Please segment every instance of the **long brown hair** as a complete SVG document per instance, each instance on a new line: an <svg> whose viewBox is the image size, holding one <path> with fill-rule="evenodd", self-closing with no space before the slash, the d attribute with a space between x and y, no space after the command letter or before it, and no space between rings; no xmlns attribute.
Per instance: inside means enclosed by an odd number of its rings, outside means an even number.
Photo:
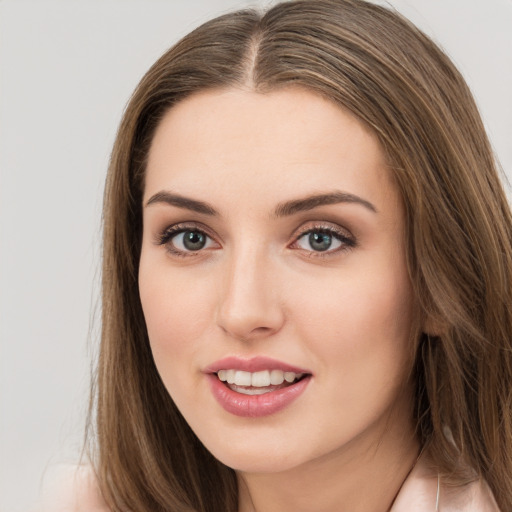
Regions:
<svg viewBox="0 0 512 512"><path fill-rule="evenodd" d="M142 194L146 159L153 134L163 115L179 101L197 91L213 88L245 87L260 93L289 86L307 88L349 110L377 134L405 204L408 266L419 307L418 325L430 326L414 340L417 432L422 446L427 446L440 472L458 483L480 476L486 479L501 509L512 511L512 218L480 116L466 84L447 56L426 36L395 12L360 0L299 0L278 4L262 15L250 9L218 17L193 31L161 57L142 79L127 107L112 154L105 190L103 264L102 339L92 405L95 411L94 459L102 492L112 511L236 511L238 492L234 472L213 458L192 432L162 384L153 361L139 298L137 279L142 233ZM461 471L461 459L475 471L472 475Z"/></svg>

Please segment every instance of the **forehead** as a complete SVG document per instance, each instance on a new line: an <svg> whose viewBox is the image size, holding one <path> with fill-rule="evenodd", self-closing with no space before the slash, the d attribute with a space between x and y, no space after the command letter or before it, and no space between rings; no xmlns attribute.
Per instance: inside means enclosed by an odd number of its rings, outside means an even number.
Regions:
<svg viewBox="0 0 512 512"><path fill-rule="evenodd" d="M217 197L221 200L235 197L246 204L272 204L292 196L337 189L364 196L372 202L382 202L388 194L397 195L390 179L383 152L375 135L354 116L327 100L309 91L296 88L288 88L265 94L235 89L216 90L197 93L181 102L167 112L157 129L150 148L145 185L145 199L161 190L168 189L185 194L195 193L203 197Z"/></svg>

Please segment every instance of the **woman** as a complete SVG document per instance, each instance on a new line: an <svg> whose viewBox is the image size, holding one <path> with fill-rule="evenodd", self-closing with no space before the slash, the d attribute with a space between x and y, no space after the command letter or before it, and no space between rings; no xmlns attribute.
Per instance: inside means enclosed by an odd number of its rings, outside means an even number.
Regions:
<svg viewBox="0 0 512 512"><path fill-rule="evenodd" d="M278 4L263 15L248 10L225 15L198 28L165 54L144 77L129 103L113 151L105 195L102 341L93 406L96 422L94 456L96 490L85 494L110 510L165 511L290 511L512 510L512 415L511 217L479 115L463 79L446 56L418 30L394 12L359 0L300 1Z"/></svg>

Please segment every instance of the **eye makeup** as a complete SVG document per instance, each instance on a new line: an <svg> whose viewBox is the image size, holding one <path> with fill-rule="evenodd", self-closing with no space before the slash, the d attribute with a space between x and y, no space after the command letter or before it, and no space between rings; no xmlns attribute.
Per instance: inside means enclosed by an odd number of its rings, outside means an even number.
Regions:
<svg viewBox="0 0 512 512"><path fill-rule="evenodd" d="M331 257L354 248L357 244L355 237L347 230L330 223L316 222L314 223L305 223L293 236L293 240L287 247L293 250L297 250L309 257L320 258ZM215 240L215 236L201 224L184 222L169 226L155 236L155 245L164 246L171 255L179 257L194 257L201 256L204 251L221 248L220 244Z"/></svg>
<svg viewBox="0 0 512 512"><path fill-rule="evenodd" d="M295 235L294 242L288 247L302 251L309 257L319 258L326 257L335 256L340 253L350 250L356 247L357 243L356 239L349 231L338 226L330 223L317 222L312 224L307 224L301 227L298 234ZM312 249L303 246L304 243Z"/></svg>
<svg viewBox="0 0 512 512"><path fill-rule="evenodd" d="M171 255L179 257L192 257L199 256L205 249L220 248L220 245L214 241L214 237L208 233L204 226L196 223L179 223L167 227L155 236L155 243L160 246L164 246Z"/></svg>

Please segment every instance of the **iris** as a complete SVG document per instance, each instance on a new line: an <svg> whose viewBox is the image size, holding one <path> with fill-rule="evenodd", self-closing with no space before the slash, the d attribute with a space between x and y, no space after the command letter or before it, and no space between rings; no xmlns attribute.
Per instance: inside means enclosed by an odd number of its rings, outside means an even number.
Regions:
<svg viewBox="0 0 512 512"><path fill-rule="evenodd" d="M197 251L203 248L206 244L207 239L206 235L200 232L196 231L185 231L183 234L183 244L186 249L192 251Z"/></svg>
<svg viewBox="0 0 512 512"><path fill-rule="evenodd" d="M326 233L314 232L309 234L309 241L310 245L314 250L319 251L325 251L329 249L332 244L332 236Z"/></svg>

